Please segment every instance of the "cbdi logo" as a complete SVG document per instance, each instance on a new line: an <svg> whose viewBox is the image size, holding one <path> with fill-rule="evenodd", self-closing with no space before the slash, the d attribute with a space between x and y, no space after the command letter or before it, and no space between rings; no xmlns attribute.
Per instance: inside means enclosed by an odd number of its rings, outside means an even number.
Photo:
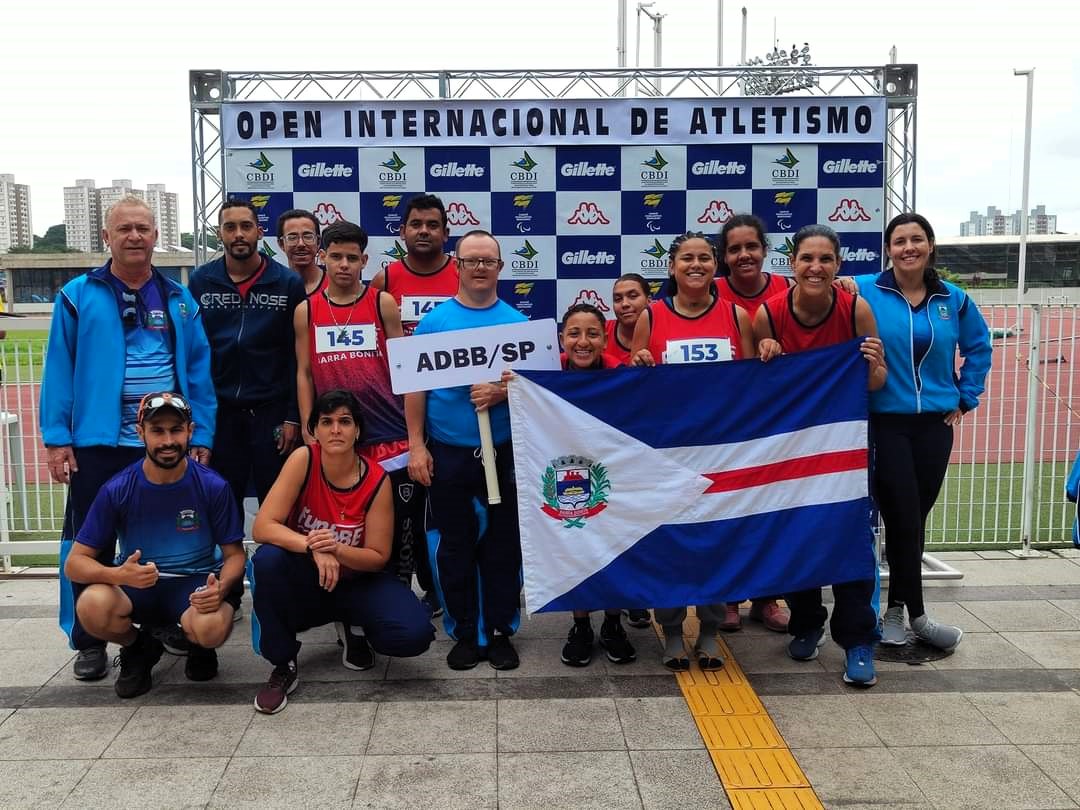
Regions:
<svg viewBox="0 0 1080 810"><path fill-rule="evenodd" d="M640 268L645 271L653 271L666 270L668 265L667 256L668 252L658 239L654 238L653 244L641 251L642 257L639 263Z"/></svg>
<svg viewBox="0 0 1080 810"><path fill-rule="evenodd" d="M393 262L403 260L407 253L398 240L394 240L392 247L385 250L382 253L381 267L385 270L387 266Z"/></svg>
<svg viewBox="0 0 1080 810"><path fill-rule="evenodd" d="M257 159L245 164L248 170L244 174L244 179L248 188L253 189L271 189L275 181L275 175L273 171L274 164L264 151L260 151Z"/></svg>
<svg viewBox="0 0 1080 810"><path fill-rule="evenodd" d="M654 153L652 157L641 162L643 168L640 173L641 182L643 187L667 187L670 173L664 169L669 163L658 149L654 149Z"/></svg>
<svg viewBox="0 0 1080 810"><path fill-rule="evenodd" d="M510 264L513 271L532 273L538 272L540 267L540 262L535 259L541 253L530 242L527 238L520 247L512 251L513 258L511 260Z"/></svg>
<svg viewBox="0 0 1080 810"><path fill-rule="evenodd" d="M586 190L590 191L619 190L621 186L620 161L621 153L618 147L594 147L569 146L556 148L556 186L558 190Z"/></svg>
<svg viewBox="0 0 1080 810"><path fill-rule="evenodd" d="M793 153L790 148L786 148L784 154L776 158L772 162L777 166L772 169L771 175L775 185L796 185L799 181L800 170L796 168L800 161Z"/></svg>
<svg viewBox="0 0 1080 810"><path fill-rule="evenodd" d="M539 174L535 170L539 163L533 159L527 150L523 150L521 157L510 164L512 170L509 174L510 186L514 188L535 189L539 181Z"/></svg>
<svg viewBox="0 0 1080 810"><path fill-rule="evenodd" d="M359 191L359 177L358 154L356 149L335 148L337 149L302 149L294 150L294 191Z"/></svg>
<svg viewBox="0 0 1080 810"><path fill-rule="evenodd" d="M428 148L425 153L427 185L429 191L488 191L490 186L489 180L490 156L489 150L478 148Z"/></svg>
<svg viewBox="0 0 1080 810"><path fill-rule="evenodd" d="M408 175L405 170L408 164L399 155L397 151L392 151L386 159L378 163L377 177L380 189L397 188L404 189L408 181Z"/></svg>

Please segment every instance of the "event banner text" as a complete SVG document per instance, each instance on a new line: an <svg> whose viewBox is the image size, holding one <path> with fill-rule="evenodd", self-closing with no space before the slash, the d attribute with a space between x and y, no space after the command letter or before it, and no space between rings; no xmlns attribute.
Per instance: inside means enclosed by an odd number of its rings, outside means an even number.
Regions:
<svg viewBox="0 0 1080 810"><path fill-rule="evenodd" d="M368 102L233 102L222 104L222 127L225 148L257 148L311 146L493 145L546 144L631 144L642 141L652 144L783 143L841 140L851 143L882 143L886 129L886 106L884 97L846 98L787 98L759 97L724 99L475 100L374 101Z"/></svg>

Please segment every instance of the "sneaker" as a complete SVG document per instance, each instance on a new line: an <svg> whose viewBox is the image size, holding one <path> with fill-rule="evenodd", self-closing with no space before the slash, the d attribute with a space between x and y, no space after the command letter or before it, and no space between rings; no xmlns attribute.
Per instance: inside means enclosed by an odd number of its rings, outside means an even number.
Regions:
<svg viewBox="0 0 1080 810"><path fill-rule="evenodd" d="M650 611L647 609L630 609L625 611L627 615L627 624L632 627L637 628L646 628L651 626L652 622Z"/></svg>
<svg viewBox="0 0 1080 810"><path fill-rule="evenodd" d="M781 633L787 632L790 615L788 610L780 605L773 599L753 601L748 615L749 619L762 623L768 630Z"/></svg>
<svg viewBox="0 0 1080 810"><path fill-rule="evenodd" d="M152 629L153 636L163 645L165 651L176 656L185 656L189 654L189 650L193 646L182 629L179 625L173 625Z"/></svg>
<svg viewBox="0 0 1080 810"><path fill-rule="evenodd" d="M421 602L428 611L431 618L436 618L443 615L444 610L436 592L427 590L421 598Z"/></svg>
<svg viewBox="0 0 1080 810"><path fill-rule="evenodd" d="M725 605L724 618L719 625L720 630L726 632L735 632L741 630L742 624L739 609L739 603L730 603Z"/></svg>
<svg viewBox="0 0 1080 810"><path fill-rule="evenodd" d="M567 641L562 650L561 661L569 666L582 667L586 666L591 662L593 645L595 638L594 633L590 624L579 624L576 620L568 633Z"/></svg>
<svg viewBox="0 0 1080 810"><path fill-rule="evenodd" d="M844 682L853 685L868 688L876 684L877 680L873 662L873 651L871 645L859 645L846 650L846 668L843 677Z"/></svg>
<svg viewBox="0 0 1080 810"><path fill-rule="evenodd" d="M187 679L193 681L207 681L213 679L218 673L218 658L215 650L202 647L194 644L190 644L184 671Z"/></svg>
<svg viewBox="0 0 1080 810"><path fill-rule="evenodd" d="M953 652L962 639L963 633L959 627L938 623L925 614L910 622L917 639L946 652Z"/></svg>
<svg viewBox="0 0 1080 810"><path fill-rule="evenodd" d="M818 628L795 638L788 644L788 654L793 660L808 661L816 659L819 653L819 649L824 643L824 628Z"/></svg>
<svg viewBox="0 0 1080 810"><path fill-rule="evenodd" d="M447 666L453 670L465 670L474 668L480 660L479 649L475 638L462 638L456 643L447 656Z"/></svg>
<svg viewBox="0 0 1080 810"><path fill-rule="evenodd" d="M267 683L257 694L254 701L254 708L261 713L274 714L285 708L288 702L287 695L292 693L298 684L298 671L296 661L292 660L274 668Z"/></svg>
<svg viewBox="0 0 1080 810"><path fill-rule="evenodd" d="M366 636L353 633L349 627L341 622L335 622L339 642L343 648L342 657L342 663L348 669L356 671L364 671L372 668L375 663L374 655L368 642Z"/></svg>
<svg viewBox="0 0 1080 810"><path fill-rule="evenodd" d="M907 642L907 636L905 628L904 611L904 605L897 605L886 610L882 622L882 636L879 643L889 646L905 646Z"/></svg>
<svg viewBox="0 0 1080 810"><path fill-rule="evenodd" d="M619 621L611 622L605 621L602 625L599 636L599 645L606 653L608 660L617 664L625 664L636 660L636 650L628 639L625 629Z"/></svg>
<svg viewBox="0 0 1080 810"><path fill-rule="evenodd" d="M73 676L79 680L93 681L102 679L108 674L109 664L105 646L101 645L78 651L73 666Z"/></svg>
<svg viewBox="0 0 1080 810"><path fill-rule="evenodd" d="M509 636L497 633L492 636L487 652L488 661L491 667L497 670L509 670L516 669L520 663L518 654L512 645Z"/></svg>
<svg viewBox="0 0 1080 810"><path fill-rule="evenodd" d="M119 698L133 698L148 692L152 686L152 669L164 652L160 642L153 638L149 631L140 629L134 643L121 649L119 654L120 666L120 673L115 683L115 691Z"/></svg>

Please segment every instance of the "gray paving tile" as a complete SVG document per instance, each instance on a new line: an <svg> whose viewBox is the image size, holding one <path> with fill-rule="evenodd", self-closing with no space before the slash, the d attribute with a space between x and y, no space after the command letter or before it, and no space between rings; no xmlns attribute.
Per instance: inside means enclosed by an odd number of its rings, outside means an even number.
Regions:
<svg viewBox="0 0 1080 810"><path fill-rule="evenodd" d="M981 712L1014 744L1059 744L1080 742L1080 695L1073 692L1032 694L1012 693L971 693L967 695L972 704Z"/></svg>
<svg viewBox="0 0 1080 810"><path fill-rule="evenodd" d="M367 754L484 753L496 751L496 702L491 700L469 701L387 702L379 704L367 750Z"/></svg>
<svg viewBox="0 0 1080 810"><path fill-rule="evenodd" d="M1080 599L1050 599L1050 603L1061 610L1076 618L1080 618Z"/></svg>
<svg viewBox="0 0 1080 810"><path fill-rule="evenodd" d="M538 613L530 615L523 614L521 620L519 628L515 636L515 642L519 639L535 639L544 638L565 640L573 622L572 614L567 612L555 612L553 613ZM599 617L592 616L594 630L598 628Z"/></svg>
<svg viewBox="0 0 1080 810"><path fill-rule="evenodd" d="M382 680L385 676L390 659L380 655L375 655L375 666L368 670L358 671L346 668L342 661L342 648L335 643L328 644L304 644L301 648L297 663L301 677L307 681L371 681ZM265 669L260 681L267 679L271 668L269 663L260 658L256 658Z"/></svg>
<svg viewBox="0 0 1080 810"><path fill-rule="evenodd" d="M178 683L189 684L194 688L212 691L217 684L244 683L248 684L257 683L261 684L266 681L272 668L269 663L254 653L250 646L227 645L217 650L219 665L218 675L211 681L196 683L188 681L184 673L184 667L180 660L160 677L160 683L174 684ZM161 661L174 659L166 654ZM301 668L301 680L304 676L304 672Z"/></svg>
<svg viewBox="0 0 1080 810"><path fill-rule="evenodd" d="M113 667L108 675L103 679L96 681L80 681L75 678L71 665L64 665L59 668L45 686L50 688L55 687L67 687L83 689L98 688L105 688L111 693L113 689L115 680L119 672L118 667ZM164 682L167 673L175 667L183 658L165 653L155 667L152 674L153 684L157 686ZM119 646L110 643L106 649L109 662L114 662L119 652ZM74 651L68 651L73 660ZM183 666L181 663L181 674Z"/></svg>
<svg viewBox="0 0 1080 810"><path fill-rule="evenodd" d="M801 748L793 752L797 760L821 801L828 808L843 808L847 810L860 810L864 808L928 808L932 805L908 775L889 749L881 748Z"/></svg>
<svg viewBox="0 0 1080 810"><path fill-rule="evenodd" d="M294 703L290 701L283 714L267 715L252 712L252 717L235 752L236 757L327 756L363 755L370 737L377 703Z"/></svg>
<svg viewBox="0 0 1080 810"><path fill-rule="evenodd" d="M703 750L675 751L640 751L630 750L629 754L639 793L645 810L685 810L689 808L706 808L724 810L731 807L714 767L708 752Z"/></svg>
<svg viewBox="0 0 1080 810"><path fill-rule="evenodd" d="M475 668L467 670L453 670L448 667L445 658L456 642L447 640L433 642L430 648L423 655L409 658L390 658L386 675L387 680L440 679L457 679L496 678L496 672L483 660Z"/></svg>
<svg viewBox="0 0 1080 810"><path fill-rule="evenodd" d="M788 656L786 650L791 636L779 634L748 635L736 633L724 637L735 658L745 673L803 673L824 671L820 661L795 661Z"/></svg>
<svg viewBox="0 0 1080 810"><path fill-rule="evenodd" d="M1019 749L1076 802L1080 802L1080 769L1076 768L1076 745L1022 745Z"/></svg>
<svg viewBox="0 0 1080 810"><path fill-rule="evenodd" d="M2 724L5 719L14 713L15 709L11 708L0 709L0 724Z"/></svg>
<svg viewBox="0 0 1080 810"><path fill-rule="evenodd" d="M201 808L206 806L228 763L227 758L186 758L182 759L121 759L96 761L61 806L64 808L111 807Z"/></svg>
<svg viewBox="0 0 1080 810"><path fill-rule="evenodd" d="M845 695L770 696L760 698L790 748L817 747L881 746L882 742L859 712L853 699Z"/></svg>
<svg viewBox="0 0 1080 810"><path fill-rule="evenodd" d="M593 698L589 699L521 700L499 700L498 705L498 752L549 751L581 751L626 750L626 745L614 701L610 699Z"/></svg>
<svg viewBox="0 0 1080 810"><path fill-rule="evenodd" d="M999 561L983 560L959 562L955 567L961 570L964 574L963 582L965 587L1003 585L1009 586L1022 585L1073 585L1080 584L1080 568L1067 560L1050 558L1021 560L1017 559Z"/></svg>
<svg viewBox="0 0 1080 810"><path fill-rule="evenodd" d="M964 607L995 631L1080 631L1080 619L1043 600L1017 601L995 601L962 602Z"/></svg>
<svg viewBox="0 0 1080 810"><path fill-rule="evenodd" d="M819 649L818 662L825 671L834 675L843 673L846 668L846 654L843 648L830 641ZM875 660L874 665L879 677L886 673L905 672L911 669L910 665L904 663Z"/></svg>
<svg viewBox="0 0 1080 810"><path fill-rule="evenodd" d="M627 747L633 750L663 750L704 748L704 743L684 699L679 697L616 699L615 704Z"/></svg>
<svg viewBox="0 0 1080 810"><path fill-rule="evenodd" d="M914 745L959 745L1002 744L1009 741L961 694L866 694L855 702L858 712L886 745L891 747Z"/></svg>
<svg viewBox="0 0 1080 810"><path fill-rule="evenodd" d="M1054 631L1052 632L1002 632L1001 636L1033 659L1041 666L1052 669L1080 669L1080 631Z"/></svg>
<svg viewBox="0 0 1080 810"><path fill-rule="evenodd" d="M926 796L939 808L985 808L989 810L1005 810L1071 808L1077 806L1018 749L1009 745L997 746L939 746L895 748L890 751Z"/></svg>
<svg viewBox="0 0 1080 810"><path fill-rule="evenodd" d="M48 682L63 668L67 668L75 653L63 647L45 647L4 651L0 656L0 684L7 686L42 686Z"/></svg>
<svg viewBox="0 0 1080 810"><path fill-rule="evenodd" d="M1017 561L1018 557L1005 550L986 550L988 551L968 552L970 554L974 553L974 558L986 560ZM935 556L940 558L939 554L935 552Z"/></svg>
<svg viewBox="0 0 1080 810"><path fill-rule="evenodd" d="M90 767L92 760L43 760L31 762L0 761L0 806L12 810L19 808L57 808Z"/></svg>
<svg viewBox="0 0 1080 810"><path fill-rule="evenodd" d="M99 757L132 716L136 707L129 705L109 708L62 709L58 708L20 709L6 719L0 727L0 759L9 760L70 759Z"/></svg>
<svg viewBox="0 0 1080 810"><path fill-rule="evenodd" d="M946 562L964 560L972 560L981 558L979 553L975 551L934 551L933 556L938 559Z"/></svg>
<svg viewBox="0 0 1080 810"><path fill-rule="evenodd" d="M287 808L308 807L333 810L344 810L351 807L357 780L363 760L362 756L321 756L260 757L235 757L230 760L208 804L208 808Z"/></svg>
<svg viewBox="0 0 1080 810"><path fill-rule="evenodd" d="M5 619L0 622L0 650L23 649L35 648L40 649L67 649L67 640L54 617L44 618Z"/></svg>
<svg viewBox="0 0 1080 810"><path fill-rule="evenodd" d="M448 810L474 810L497 807L496 755L492 753L472 754L415 754L396 756L367 756L363 762L353 807L383 810L412 810L416 808L437 808Z"/></svg>
<svg viewBox="0 0 1080 810"><path fill-rule="evenodd" d="M231 757L255 713L250 707L236 706L220 706L202 709L185 706L143 706L138 709L102 755L105 758L160 758L197 757Z"/></svg>
<svg viewBox="0 0 1080 810"><path fill-rule="evenodd" d="M617 664L610 661L602 649L597 647L594 662L601 663L607 676L619 676L636 677L665 675L672 678L671 671L662 665L662 646L658 638L652 630L639 630L635 632L630 628L626 629L637 654L637 660L626 664Z"/></svg>
<svg viewBox="0 0 1080 810"><path fill-rule="evenodd" d="M643 806L639 797L629 756L626 751L595 751L587 754L576 752L537 752L514 754L500 754L498 758L498 789L499 807L517 810L549 810L562 807L578 810L640 810Z"/></svg>
<svg viewBox="0 0 1080 810"><path fill-rule="evenodd" d="M598 646L594 648L594 655L591 664L585 667L573 667L563 664L561 660L561 652L566 637L561 638L522 638L514 642L520 658L520 666L516 669L496 672L498 678L554 677L561 678L602 678L607 672L599 657L602 653ZM634 667L632 663L625 668Z"/></svg>
<svg viewBox="0 0 1080 810"><path fill-rule="evenodd" d="M933 662L931 666L938 670L961 669L1032 669L1040 667L1033 659L1023 653L1007 640L999 635L991 633L965 635L955 652L950 656Z"/></svg>
<svg viewBox="0 0 1080 810"><path fill-rule="evenodd" d="M925 606L926 612L937 621L961 627L965 634L974 633L991 632L991 628L981 621L970 611L964 607L967 603L962 604L955 602L927 602Z"/></svg>
<svg viewBox="0 0 1080 810"><path fill-rule="evenodd" d="M42 605L56 607L59 601L59 581L55 579L15 580L0 581L0 605Z"/></svg>

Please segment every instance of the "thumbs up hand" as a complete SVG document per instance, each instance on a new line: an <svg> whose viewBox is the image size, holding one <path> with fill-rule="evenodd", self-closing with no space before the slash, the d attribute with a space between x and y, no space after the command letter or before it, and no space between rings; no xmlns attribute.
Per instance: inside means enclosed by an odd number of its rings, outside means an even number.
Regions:
<svg viewBox="0 0 1080 810"><path fill-rule="evenodd" d="M212 571L207 577L206 584L197 588L189 598L190 604L200 613L214 613L219 609L223 596L220 581Z"/></svg>
<svg viewBox="0 0 1080 810"><path fill-rule="evenodd" d="M158 582L158 571L153 561L141 565L141 549L136 549L124 562L120 567L124 583L131 587L142 589L150 588Z"/></svg>

